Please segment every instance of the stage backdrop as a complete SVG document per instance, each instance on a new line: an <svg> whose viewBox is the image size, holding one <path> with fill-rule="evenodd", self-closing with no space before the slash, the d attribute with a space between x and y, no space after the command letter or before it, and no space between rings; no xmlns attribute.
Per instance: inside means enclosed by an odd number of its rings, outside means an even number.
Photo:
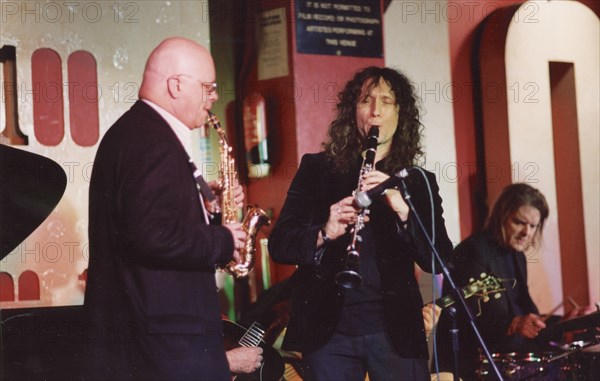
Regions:
<svg viewBox="0 0 600 381"><path fill-rule="evenodd" d="M529 287L533 298L543 314L571 298L580 306L600 300L600 257L599 242L600 220L599 95L599 34L598 3L587 1L391 1L385 16L385 64L405 70L415 82L422 98L424 110L427 160L425 167L437 174L442 194L448 231L455 244L482 226L486 207L491 206L502 187L512 182L524 181L541 190L547 197L551 210L543 241L528 251ZM421 283L424 296L431 293L430 278L425 276Z"/></svg>
<svg viewBox="0 0 600 381"><path fill-rule="evenodd" d="M113 122L136 101L146 59L153 48L166 37L177 35L191 38L210 48L208 6L206 1L72 1L2 1L0 47L15 47L15 58L3 56L3 80L10 82L2 87L2 143L48 157L61 165L67 175L67 187L63 197L54 211L27 239L0 262L3 289L11 282L14 286L13 298L5 297L0 303L1 308L54 306L82 304L88 255L88 191L94 156L100 139ZM202 139L196 134L196 140L188 142L197 156L206 154L201 148ZM19 119L14 120L6 108L14 99ZM16 82L11 83L6 70L11 67L16 67ZM28 138L26 143L14 136L17 127ZM10 163L13 171L19 171L18 163ZM16 222L20 216L8 216Z"/></svg>
<svg viewBox="0 0 600 381"><path fill-rule="evenodd" d="M414 81L422 100L425 129L426 168L437 174L444 202L446 225L455 244L480 226L482 210L493 201L500 186L511 181L527 180L547 195L553 208L545 240L530 257L530 289L542 312L546 312L572 292L582 304L600 299L598 246L599 217L598 98L598 16L582 1L533 1L511 9L512 1L448 1L390 1L383 19L384 60L387 65L403 70ZM136 100L145 60L152 48L165 37L181 34L210 47L209 24L219 22L222 17L248 23L243 13L209 15L208 1L55 1L2 1L0 45L2 50L3 103L2 114L3 143L53 159L66 171L68 181L65 195L49 218L7 257L0 261L2 286L9 284L15 288L11 298L2 293L1 308L71 305L81 304L87 263L87 199L90 174L97 144L110 125ZM486 47L502 52L504 71L485 71L479 37L485 17L497 11L510 13L505 31ZM579 283L585 293L564 288L565 269L570 253L568 244L575 234L582 244L577 247L586 253L576 261L584 261L587 280ZM505 97L507 107L492 116L507 121L499 130L510 138L486 143L482 137L486 119L484 102L498 102ZM566 102L577 123L577 140L567 139L551 127L562 123L556 112L564 102L551 94L553 88L557 94L576 94ZM573 197L561 197L571 184L554 174L562 171L555 158L570 158L580 175L575 177L581 191ZM217 152L213 144L197 135L190 143L198 159L211 161ZM580 200L579 229L566 236L563 229L576 217L564 219L571 200ZM235 74L218 79L221 89L235 89ZM424 298L431 294L431 280L422 278ZM474 85L486 74L490 85L482 89ZM497 146L505 161L487 155ZM318 142L301 147L303 151L318 151ZM579 268L569 268L567 277L577 276ZM562 142L567 140L571 148L564 154ZM282 66L271 67L272 73L280 73ZM223 92L220 97L231 100L231 93ZM295 125L287 125L276 128L296 129Z"/></svg>

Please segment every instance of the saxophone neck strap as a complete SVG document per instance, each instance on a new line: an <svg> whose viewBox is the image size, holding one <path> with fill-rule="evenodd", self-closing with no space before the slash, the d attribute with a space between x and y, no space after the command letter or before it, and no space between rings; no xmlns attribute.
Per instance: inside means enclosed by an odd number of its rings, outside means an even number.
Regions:
<svg viewBox="0 0 600 381"><path fill-rule="evenodd" d="M204 199L211 203L217 199L215 195L197 167L190 157L189 162L193 172L193 175L195 179L199 189L199 191Z"/></svg>

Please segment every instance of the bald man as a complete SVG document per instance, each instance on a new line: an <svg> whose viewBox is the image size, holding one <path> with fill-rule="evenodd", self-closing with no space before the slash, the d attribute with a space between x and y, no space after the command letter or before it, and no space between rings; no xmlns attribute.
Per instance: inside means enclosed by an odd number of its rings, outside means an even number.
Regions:
<svg viewBox="0 0 600 381"><path fill-rule="evenodd" d="M89 215L90 263L84 304L89 318L89 344L91 361L86 370L88 379L117 380L230 380L230 372L224 348L215 276L215 266L239 257L236 247L243 247L246 237L239 222L226 225L212 225L196 180L187 145L192 130L203 125L213 104L218 98L215 81L215 67L210 53L196 42L181 38L169 38L159 44L152 52L147 61L138 100L105 134L97 151L90 184ZM241 207L244 195L238 185L235 198Z"/></svg>

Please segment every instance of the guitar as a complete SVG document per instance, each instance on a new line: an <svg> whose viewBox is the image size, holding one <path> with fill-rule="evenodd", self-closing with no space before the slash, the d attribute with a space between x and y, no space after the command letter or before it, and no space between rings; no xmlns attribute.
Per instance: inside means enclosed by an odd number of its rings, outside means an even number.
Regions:
<svg viewBox="0 0 600 381"><path fill-rule="evenodd" d="M302 366L300 358L285 358L285 369L282 381L302 381L304 372Z"/></svg>
<svg viewBox="0 0 600 381"><path fill-rule="evenodd" d="M255 321L248 329L234 322L227 320L222 320L225 339L225 346L226 350L241 346L248 347L256 347L260 346L263 350L263 361L260 367L250 374L237 374L233 379L237 381L277 381L282 378L284 370L284 362L280 354L273 348L263 340L265 332L260 323Z"/></svg>
<svg viewBox="0 0 600 381"><path fill-rule="evenodd" d="M460 291L465 299L475 296L479 296L485 302L489 301L491 293L495 299L499 299L501 296L500 292L507 290L501 285L501 280L492 275L482 273L479 279L470 278L468 285L460 289ZM451 293L436 300L435 304L442 309L448 307L456 302Z"/></svg>

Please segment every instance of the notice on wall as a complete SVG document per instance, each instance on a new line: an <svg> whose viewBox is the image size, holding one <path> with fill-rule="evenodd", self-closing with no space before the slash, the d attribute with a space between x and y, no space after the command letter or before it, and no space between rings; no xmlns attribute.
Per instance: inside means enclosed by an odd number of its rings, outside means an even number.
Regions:
<svg viewBox="0 0 600 381"><path fill-rule="evenodd" d="M310 1L304 0L297 0L295 8L297 49L299 53L345 56L368 57L383 58L382 19L381 5L379 1L365 0Z"/></svg>
<svg viewBox="0 0 600 381"><path fill-rule="evenodd" d="M285 76L289 75L288 60L288 48L287 37L286 12L286 8L278 8L261 13L258 25L258 34L257 38L258 44L258 79L263 80Z"/></svg>

